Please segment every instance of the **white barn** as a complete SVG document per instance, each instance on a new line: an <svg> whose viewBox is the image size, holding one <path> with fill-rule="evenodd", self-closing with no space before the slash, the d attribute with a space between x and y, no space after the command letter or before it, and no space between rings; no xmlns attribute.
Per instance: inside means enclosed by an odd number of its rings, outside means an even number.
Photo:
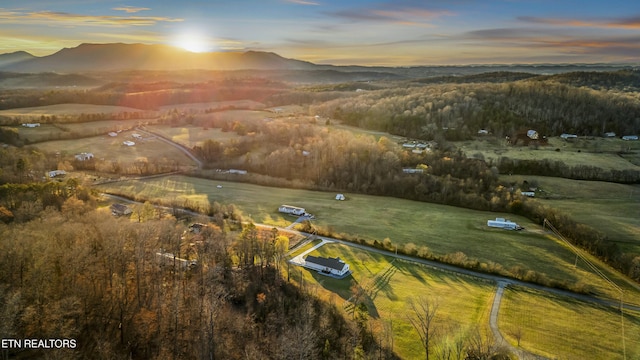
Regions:
<svg viewBox="0 0 640 360"><path fill-rule="evenodd" d="M300 216L305 214L306 212L307 211L303 208L289 205L281 205L278 210L279 212L289 214L296 215Z"/></svg>
<svg viewBox="0 0 640 360"><path fill-rule="evenodd" d="M329 258L317 257L309 255L304 259L303 266L307 268L316 270L321 273L328 274L336 276L343 276L347 274L350 270L349 265L347 264L339 258Z"/></svg>

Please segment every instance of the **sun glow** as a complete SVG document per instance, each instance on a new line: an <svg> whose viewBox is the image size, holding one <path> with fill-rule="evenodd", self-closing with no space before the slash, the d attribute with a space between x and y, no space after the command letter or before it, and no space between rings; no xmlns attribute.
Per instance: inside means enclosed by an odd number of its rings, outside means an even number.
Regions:
<svg viewBox="0 0 640 360"><path fill-rule="evenodd" d="M211 51L212 47L208 39L200 34L193 32L189 32L178 35L174 40L173 43L174 46L182 48L188 51L197 53Z"/></svg>

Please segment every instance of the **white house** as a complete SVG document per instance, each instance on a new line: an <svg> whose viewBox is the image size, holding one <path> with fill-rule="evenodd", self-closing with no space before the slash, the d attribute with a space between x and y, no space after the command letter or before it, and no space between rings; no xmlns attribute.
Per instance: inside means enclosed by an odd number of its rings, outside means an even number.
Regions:
<svg viewBox="0 0 640 360"><path fill-rule="evenodd" d="M521 195L529 197L535 197L535 192L533 191L521 191Z"/></svg>
<svg viewBox="0 0 640 360"><path fill-rule="evenodd" d="M338 194L337 194L335 198L336 200L340 200L341 201L345 200L345 198L344 194L340 194L342 193Z"/></svg>
<svg viewBox="0 0 640 360"><path fill-rule="evenodd" d="M125 141L124 140L123 145L130 146L134 146L135 144L135 142L131 141Z"/></svg>
<svg viewBox="0 0 640 360"><path fill-rule="evenodd" d="M107 134L111 137L115 137L119 134L115 132L114 132L110 132Z"/></svg>
<svg viewBox="0 0 640 360"><path fill-rule="evenodd" d="M25 127L32 128L39 127L40 125L40 123L23 123L22 126Z"/></svg>
<svg viewBox="0 0 640 360"><path fill-rule="evenodd" d="M243 175L247 174L247 170L231 169L229 169L228 173L232 174L236 174Z"/></svg>
<svg viewBox="0 0 640 360"><path fill-rule="evenodd" d="M309 255L304 259L303 267L309 268L316 270L320 273L324 274L328 274L336 276L344 276L348 274L350 270L349 265L347 264L339 258L329 258L317 257Z"/></svg>
<svg viewBox="0 0 640 360"><path fill-rule="evenodd" d="M566 140L569 139L577 138L578 136L574 134L568 134L564 133L560 135L561 138Z"/></svg>
<svg viewBox="0 0 640 360"><path fill-rule="evenodd" d="M85 152L78 154L75 155L75 159L81 161L85 161L94 158L94 155L91 153L83 153Z"/></svg>
<svg viewBox="0 0 640 360"><path fill-rule="evenodd" d="M487 226L505 229L514 230L519 230L524 229L516 223L511 221L504 218L497 218L494 220L488 220L487 222Z"/></svg>

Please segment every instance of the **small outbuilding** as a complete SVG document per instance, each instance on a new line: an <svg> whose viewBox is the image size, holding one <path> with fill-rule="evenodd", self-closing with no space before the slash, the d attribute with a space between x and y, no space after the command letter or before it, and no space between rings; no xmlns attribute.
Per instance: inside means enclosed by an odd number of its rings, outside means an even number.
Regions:
<svg viewBox="0 0 640 360"><path fill-rule="evenodd" d="M336 200L343 201L346 199L344 195L345 194L337 194L335 197Z"/></svg>
<svg viewBox="0 0 640 360"><path fill-rule="evenodd" d="M77 154L75 155L75 159L81 161L86 161L94 158L94 156L92 153L88 153L82 152L84 153Z"/></svg>
<svg viewBox="0 0 640 360"><path fill-rule="evenodd" d="M505 229L514 230L520 230L524 228L522 227L516 223L504 218L497 218L494 220L488 220L487 222L487 226Z"/></svg>
<svg viewBox="0 0 640 360"><path fill-rule="evenodd" d="M123 145L128 146L134 146L135 144L135 142L131 141L125 141L124 140Z"/></svg>

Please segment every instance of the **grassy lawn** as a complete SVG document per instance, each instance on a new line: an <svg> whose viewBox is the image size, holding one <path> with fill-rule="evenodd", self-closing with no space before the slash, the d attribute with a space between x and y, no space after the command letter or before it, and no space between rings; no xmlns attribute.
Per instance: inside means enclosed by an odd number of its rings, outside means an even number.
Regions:
<svg viewBox="0 0 640 360"><path fill-rule="evenodd" d="M547 159L551 161L562 161L568 166L576 166L581 165L598 167L607 170L639 169L638 161L640 157L640 141L624 141L620 139L606 139L602 138L580 139L570 142L557 138L549 138L549 146L541 146L537 149L532 147L514 146L509 146L501 139L492 141L484 139L454 143L468 156L473 156L481 153L485 160L497 160L501 157L526 160L539 159ZM620 151L627 151L632 152L622 157L616 153Z"/></svg>
<svg viewBox="0 0 640 360"><path fill-rule="evenodd" d="M505 214L485 212L427 203L384 197L346 194L347 201L335 201L333 193L265 187L249 184L208 180L178 176L169 176L152 179L99 185L98 190L118 193L150 200L173 199L181 204L187 201L207 206L216 202L223 204L235 204L245 216L256 222L281 226L290 224L296 218L277 212L278 205L285 204L304 207L318 218L313 223L330 229L337 233L350 234L372 241L382 241L387 237L401 248L408 243L428 247L433 254L440 256L462 252L469 258L474 258L488 266L510 268L518 266L524 269L546 274L549 278L574 284L580 282L590 287L596 292L610 297L616 295L604 281L587 271L581 262L574 268L575 256L566 246L541 231L541 227L523 218L510 216L513 220L527 228L519 232L488 228L485 221ZM628 286L615 272L604 271L622 287ZM639 291L631 291L635 303L640 303Z"/></svg>
<svg viewBox="0 0 640 360"><path fill-rule="evenodd" d="M408 359L425 357L416 332L409 322L407 316L411 312L407 302L422 296L439 305L435 318L435 324L438 334L434 344L442 343L445 337L463 336L472 332L480 326L480 331L486 331L485 327L479 324L488 324L488 317L495 288L493 284L482 282L472 278L465 278L402 261L394 261L390 258L377 254L338 244L326 244L309 254L317 256L339 257L349 264L353 274L347 278L340 280L318 274L317 272L294 266L290 268L292 279L299 282L301 274L304 281L304 286L349 312L351 308L346 300L351 297L350 287L355 283L366 290L365 302L370 316L369 320L373 329L386 342L390 337L385 327L392 327L394 350L400 357Z"/></svg>
<svg viewBox="0 0 640 360"><path fill-rule="evenodd" d="M192 160L179 150L172 146L168 146L165 142L152 138L147 138L141 141L133 139L131 135L134 131L124 131L116 137L110 137L106 135L93 137L70 140L50 141L36 144L35 146L42 151L52 153L60 152L63 156L64 154L71 155L83 152L90 152L94 154L97 159L116 161L123 163L130 163L141 157L145 157L150 161L153 159L165 159L178 162L180 165L193 164ZM135 140L136 145L129 147L122 144L123 140Z"/></svg>
<svg viewBox="0 0 640 360"><path fill-rule="evenodd" d="M577 221L594 227L608 236L611 241L615 241L622 250L640 254L640 200L640 186L601 182L573 180L549 177L531 176L501 176L501 179L512 182L521 183L525 180L531 183L536 183L541 191L537 195L537 201L568 214Z"/></svg>
<svg viewBox="0 0 640 360"><path fill-rule="evenodd" d="M624 327L626 355L627 359L640 359L640 313L625 311L624 321L621 320L620 312L613 309L523 288L506 288L503 298L498 322L502 333L512 345L517 345L516 334L520 333L520 347L549 358L570 359L623 359L622 332Z"/></svg>

